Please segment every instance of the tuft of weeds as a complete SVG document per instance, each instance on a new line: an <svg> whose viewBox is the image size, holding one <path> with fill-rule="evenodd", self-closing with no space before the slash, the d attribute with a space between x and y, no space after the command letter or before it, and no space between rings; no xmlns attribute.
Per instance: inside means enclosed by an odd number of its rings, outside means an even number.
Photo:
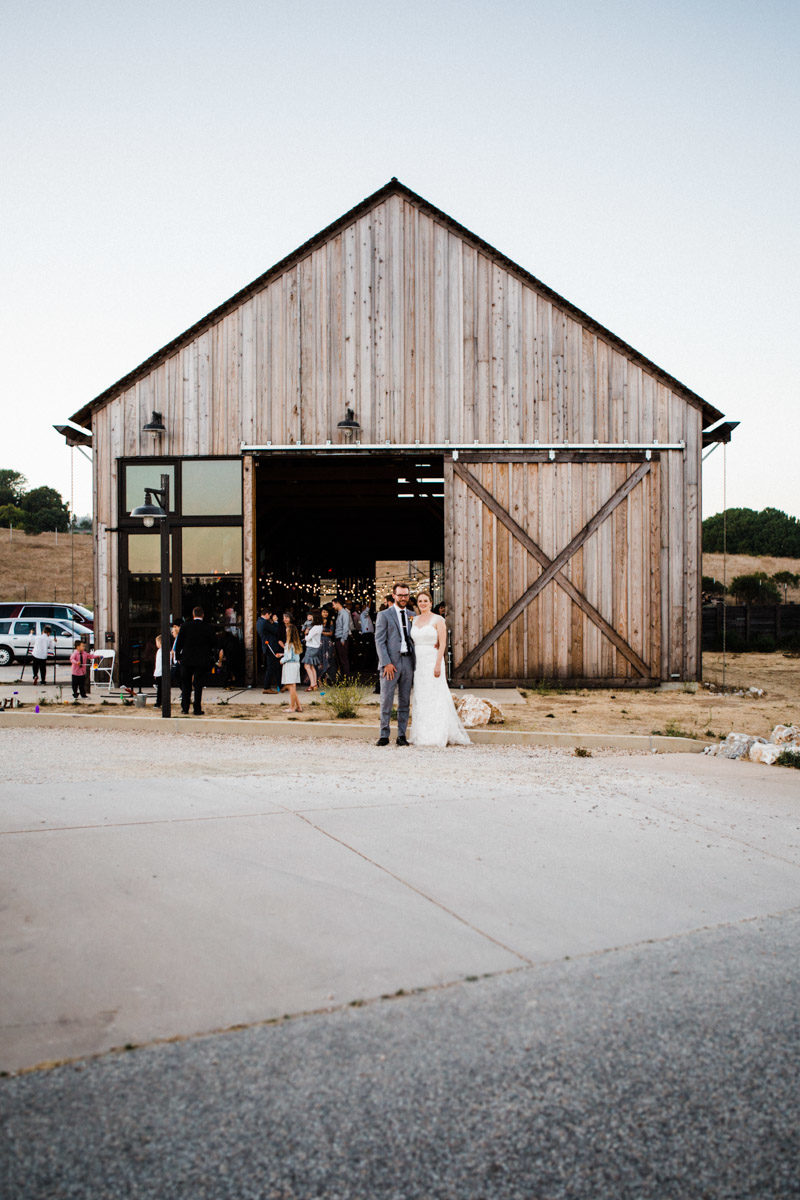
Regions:
<svg viewBox="0 0 800 1200"><path fill-rule="evenodd" d="M358 707L363 701L369 689L358 678L345 676L329 687L324 695L324 702L337 719L345 719L358 716Z"/></svg>
<svg viewBox="0 0 800 1200"><path fill-rule="evenodd" d="M672 719L666 725L664 730L651 730L651 736L680 737L697 740L698 736L696 733L685 730Z"/></svg>
<svg viewBox="0 0 800 1200"><path fill-rule="evenodd" d="M575 748L574 753L575 756L581 758L587 758L592 757L591 751L586 748L579 746Z"/></svg>
<svg viewBox="0 0 800 1200"><path fill-rule="evenodd" d="M530 689L533 694L542 696L546 696L563 691L557 681L543 678L534 682Z"/></svg>
<svg viewBox="0 0 800 1200"><path fill-rule="evenodd" d="M776 765L800 769L800 752L787 749L782 751L776 760Z"/></svg>

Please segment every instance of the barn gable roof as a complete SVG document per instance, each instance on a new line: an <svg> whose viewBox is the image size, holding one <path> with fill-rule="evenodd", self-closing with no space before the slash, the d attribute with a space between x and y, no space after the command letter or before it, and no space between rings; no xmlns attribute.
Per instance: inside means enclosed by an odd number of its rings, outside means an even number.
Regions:
<svg viewBox="0 0 800 1200"><path fill-rule="evenodd" d="M300 246L222 304L210 312L76 412L71 419L79 425L90 427L92 413L131 386L265 287L275 278L293 266L312 251L392 195L399 195L414 204L552 302L583 326L596 333L622 353L702 412L704 429L720 420L723 414L679 381L498 250L394 178L385 185Z"/></svg>

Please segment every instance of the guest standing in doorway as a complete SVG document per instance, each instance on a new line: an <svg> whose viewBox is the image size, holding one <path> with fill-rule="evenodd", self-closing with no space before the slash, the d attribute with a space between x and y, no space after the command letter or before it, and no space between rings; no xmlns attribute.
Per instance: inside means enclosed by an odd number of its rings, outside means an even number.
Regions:
<svg viewBox="0 0 800 1200"><path fill-rule="evenodd" d="M305 668L309 683L308 691L316 691L318 687L317 669L321 663L321 644L323 628L322 623L322 616L320 610L315 610L310 614L312 622L305 635L305 650L302 660L302 664Z"/></svg>
<svg viewBox="0 0 800 1200"><path fill-rule="evenodd" d="M318 673L318 681L325 682L329 680L331 672L335 664L335 652L334 641L335 623L331 606L326 605L321 608L322 624L321 649L321 658Z"/></svg>
<svg viewBox="0 0 800 1200"><path fill-rule="evenodd" d="M336 612L336 620L334 633L336 657L339 674L344 675L350 675L349 641L352 631L352 620L341 596L337 596L333 602L333 607Z"/></svg>

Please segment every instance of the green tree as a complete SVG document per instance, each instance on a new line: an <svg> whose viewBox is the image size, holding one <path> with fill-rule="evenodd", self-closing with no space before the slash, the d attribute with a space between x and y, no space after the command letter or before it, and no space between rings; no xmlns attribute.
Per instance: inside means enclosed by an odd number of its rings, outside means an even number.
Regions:
<svg viewBox="0 0 800 1200"><path fill-rule="evenodd" d="M735 576L730 585L730 591L742 604L774 604L780 602L780 593L777 585L764 571Z"/></svg>
<svg viewBox="0 0 800 1200"><path fill-rule="evenodd" d="M0 469L0 506L13 505L18 506L25 490L26 480L22 474L11 469Z"/></svg>
<svg viewBox="0 0 800 1200"><path fill-rule="evenodd" d="M56 490L45 485L26 492L21 498L20 507L26 515L26 527L29 533L37 533L53 530L64 533L69 527L69 514L68 507Z"/></svg>
<svg viewBox="0 0 800 1200"><path fill-rule="evenodd" d="M783 602L786 603L787 599L787 590L789 586L795 587L800 584L800 574L795 573L786 570L773 574L772 580L783 589Z"/></svg>
<svg viewBox="0 0 800 1200"><path fill-rule="evenodd" d="M800 557L800 520L774 508L766 508L758 512L748 508L732 508L706 519L703 523L703 550L707 552L723 552L723 522L727 528L727 551L732 554L763 555L782 557Z"/></svg>
<svg viewBox="0 0 800 1200"><path fill-rule="evenodd" d="M7 527L12 526L19 529L26 529L27 515L16 505L12 503L3 503L0 507L0 525Z"/></svg>

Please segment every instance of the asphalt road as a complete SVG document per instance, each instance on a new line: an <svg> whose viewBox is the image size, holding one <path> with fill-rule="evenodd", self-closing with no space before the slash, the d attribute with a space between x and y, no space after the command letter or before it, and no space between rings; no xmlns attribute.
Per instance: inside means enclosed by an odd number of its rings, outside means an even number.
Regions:
<svg viewBox="0 0 800 1200"><path fill-rule="evenodd" d="M309 1197L410 1200L512 1200L643 1200L775 1200L800 1195L799 1074L800 919L796 912L698 932L625 950L516 970L509 974L186 1042L154 1046L1 1081L4 1199L146 1197L227 1200Z"/></svg>

